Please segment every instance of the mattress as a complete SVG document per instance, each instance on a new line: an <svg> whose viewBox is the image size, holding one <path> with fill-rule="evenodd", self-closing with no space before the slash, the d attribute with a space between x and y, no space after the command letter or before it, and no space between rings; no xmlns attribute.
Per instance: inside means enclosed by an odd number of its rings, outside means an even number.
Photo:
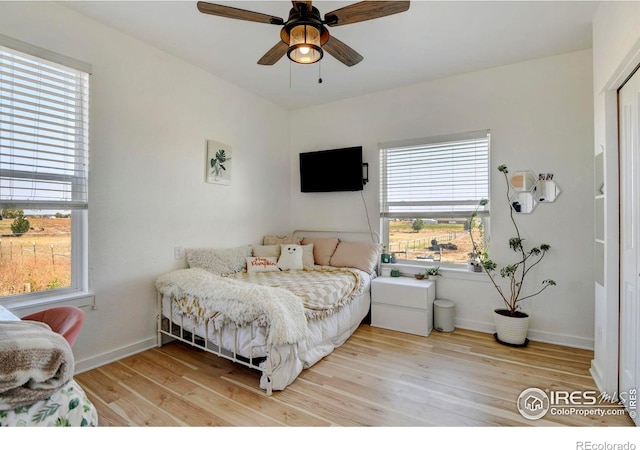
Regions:
<svg viewBox="0 0 640 450"><path fill-rule="evenodd" d="M185 341L202 339L198 346L213 346L215 350L226 349L228 357L259 361L269 356L272 389L282 390L295 379L303 369L311 366L345 342L358 327L370 310L370 288L371 276L356 269L334 270L295 271L277 280L269 272L256 274L236 274L234 278L270 286L286 287L301 297L310 308L305 308L308 332L306 339L294 344L267 345L267 327L257 321L242 326L227 322L224 326L215 326L212 322L183 312L173 299L166 295L160 295L162 315L164 319L161 325L163 331ZM359 282L354 285L346 274L357 270ZM259 383L263 389L267 389L267 372L266 367ZM267 361L261 361L262 369Z"/></svg>

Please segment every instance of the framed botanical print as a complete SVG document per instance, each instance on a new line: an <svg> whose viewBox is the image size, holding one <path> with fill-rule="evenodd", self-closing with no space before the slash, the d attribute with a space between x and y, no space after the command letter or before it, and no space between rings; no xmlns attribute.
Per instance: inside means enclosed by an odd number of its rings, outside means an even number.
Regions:
<svg viewBox="0 0 640 450"><path fill-rule="evenodd" d="M215 184L230 185L231 183L232 165L232 148L228 145L212 140L206 140L206 153L207 157L206 164L206 182Z"/></svg>

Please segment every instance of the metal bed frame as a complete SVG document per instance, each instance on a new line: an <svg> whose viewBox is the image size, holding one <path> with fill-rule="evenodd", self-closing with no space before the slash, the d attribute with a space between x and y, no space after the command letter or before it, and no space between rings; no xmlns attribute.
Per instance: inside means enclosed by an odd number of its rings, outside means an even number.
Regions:
<svg viewBox="0 0 640 450"><path fill-rule="evenodd" d="M251 345L249 358L239 355L238 348L238 327L233 324L225 324L217 328L218 345L208 339L210 329L216 329L211 325L212 319L207 320L205 324L205 338L184 329L184 316L178 316L179 322L174 321L173 298L169 298L169 303L170 318L163 317L163 295L158 291L157 336L157 346L161 347L163 343L163 335L190 345L205 351L258 371L264 375L266 380L266 395L272 395L272 364L271 360L272 344L267 341L264 345L266 346L266 356L253 357L255 346ZM317 237L321 236L334 237L359 235L360 236L369 236L373 242L380 242L380 237L378 233L371 231L328 231L306 230L296 230L291 234L310 234ZM233 327L233 349L227 349L221 346L224 329ZM251 342L254 342L255 334L254 327L251 325ZM266 325L266 336L268 336L268 325Z"/></svg>
<svg viewBox="0 0 640 450"><path fill-rule="evenodd" d="M207 338L211 329L215 329L211 323L213 319L207 320L204 324L205 329L204 338L193 332L184 329L184 316L178 316L179 324L173 318L173 298L169 298L170 318L163 317L163 295L158 291L157 340L157 346L161 347L163 343L163 335L188 344L197 348L240 364L263 373L267 382L266 393L269 397L273 393L271 380L272 366L270 358L272 344L266 342L266 356L253 357L255 346L251 346L250 354L248 358L238 354L238 327L233 324L225 324L218 327L216 332L219 344L214 343ZM232 349L227 349L221 346L224 328L232 329L234 345ZM255 337L255 329L251 325L251 343ZM269 331L267 324L266 329L267 336Z"/></svg>

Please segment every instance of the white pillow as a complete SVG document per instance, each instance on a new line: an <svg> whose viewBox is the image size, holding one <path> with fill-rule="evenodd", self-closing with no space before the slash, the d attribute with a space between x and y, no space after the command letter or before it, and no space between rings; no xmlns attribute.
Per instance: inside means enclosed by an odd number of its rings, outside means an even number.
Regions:
<svg viewBox="0 0 640 450"><path fill-rule="evenodd" d="M301 270L304 268L303 261L303 251L302 246L293 244L281 244L281 253L277 263L278 267L283 270Z"/></svg>
<svg viewBox="0 0 640 450"><path fill-rule="evenodd" d="M276 257L246 257L247 267L247 273L261 272L280 271L281 269L277 266L278 258Z"/></svg>

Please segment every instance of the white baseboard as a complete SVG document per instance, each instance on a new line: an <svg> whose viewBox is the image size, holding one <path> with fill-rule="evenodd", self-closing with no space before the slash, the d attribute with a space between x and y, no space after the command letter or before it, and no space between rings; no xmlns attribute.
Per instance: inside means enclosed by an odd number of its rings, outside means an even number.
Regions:
<svg viewBox="0 0 640 450"><path fill-rule="evenodd" d="M591 376L600 392L606 392L605 385L602 375L601 371L595 360L592 360L590 369L589 369ZM618 393L614 392L609 394L614 397L613 400L617 400L617 394Z"/></svg>
<svg viewBox="0 0 640 450"><path fill-rule="evenodd" d="M81 373L150 349L157 346L157 337L153 336L135 343L105 353L81 360L75 362L75 373ZM594 343L593 339L529 330L528 336L530 340L567 346L569 347L593 350ZM492 323L461 319L456 319L455 325L458 328L487 333L495 333L495 325Z"/></svg>
<svg viewBox="0 0 640 450"><path fill-rule="evenodd" d="M594 350L594 339L552 333L530 329L527 335L530 340L535 341L566 346L570 347L590 350ZM495 333L495 325L491 323L461 319L456 319L456 327L463 329L488 333Z"/></svg>
<svg viewBox="0 0 640 450"><path fill-rule="evenodd" d="M105 353L81 360L75 362L75 373L77 374L91 370L141 352L153 348L157 346L157 335L137 342Z"/></svg>

